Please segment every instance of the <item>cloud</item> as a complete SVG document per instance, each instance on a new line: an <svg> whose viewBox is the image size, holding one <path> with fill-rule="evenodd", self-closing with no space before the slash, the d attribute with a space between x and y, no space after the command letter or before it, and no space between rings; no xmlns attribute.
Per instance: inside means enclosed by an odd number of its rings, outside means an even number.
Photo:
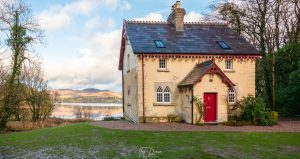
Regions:
<svg viewBox="0 0 300 159"><path fill-rule="evenodd" d="M88 15L90 14L97 9L107 6L111 8L116 8L117 4L118 4L118 0L76 0L78 1L73 1L62 6L62 5L51 6L48 10L43 11L37 15L37 19L39 19L42 28L46 30L50 30L59 29L68 26L71 22L73 18L74 15Z"/></svg>
<svg viewBox="0 0 300 159"><path fill-rule="evenodd" d="M90 47L81 48L78 52L80 57L69 59L62 64L57 64L52 62L44 61L47 74L47 79L49 79L50 85L55 88L72 88L76 87L80 89L82 88L93 87L104 89L117 90L119 91L121 84L121 73L117 70L118 64L119 52L121 36L121 30L115 30L107 33L103 32L94 33L94 36L88 37L86 39L82 39L82 41L87 41L90 43Z"/></svg>
<svg viewBox="0 0 300 159"><path fill-rule="evenodd" d="M96 16L96 17L91 18L87 20L85 24L85 28L91 32L92 31L97 30L95 29L100 30L100 29L103 30L110 29L114 27L116 25L114 19L110 17L106 18L101 18L100 16ZM104 24L106 25L103 25Z"/></svg>
<svg viewBox="0 0 300 159"><path fill-rule="evenodd" d="M163 21L164 20L162 15L159 13L150 13L148 14L144 17L137 18L133 18L133 20L146 21Z"/></svg>
<svg viewBox="0 0 300 159"><path fill-rule="evenodd" d="M184 21L187 22L199 22L204 21L204 17L205 19L204 15L201 14L194 11L192 11L186 15Z"/></svg>
<svg viewBox="0 0 300 159"><path fill-rule="evenodd" d="M131 9L131 4L127 1L122 1L120 8L121 10L125 10L126 11Z"/></svg>

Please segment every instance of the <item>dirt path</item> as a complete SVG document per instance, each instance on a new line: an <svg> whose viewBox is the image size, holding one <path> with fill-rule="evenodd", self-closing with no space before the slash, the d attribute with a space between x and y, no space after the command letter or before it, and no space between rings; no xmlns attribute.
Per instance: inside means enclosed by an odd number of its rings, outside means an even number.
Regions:
<svg viewBox="0 0 300 159"><path fill-rule="evenodd" d="M99 121L93 122L90 124L97 126L105 128L115 129L130 130L135 130L156 131L218 131L239 132L300 132L300 121L280 121L278 125L274 126L236 126L214 125L206 125L202 126L192 125L184 123L144 123L136 124L125 120L122 120L118 121Z"/></svg>

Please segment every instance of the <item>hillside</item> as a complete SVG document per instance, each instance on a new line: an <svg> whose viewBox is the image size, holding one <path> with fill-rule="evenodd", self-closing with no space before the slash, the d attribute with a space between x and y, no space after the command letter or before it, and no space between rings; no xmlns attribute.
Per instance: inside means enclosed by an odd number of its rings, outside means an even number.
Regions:
<svg viewBox="0 0 300 159"><path fill-rule="evenodd" d="M120 103L122 99L122 94L119 92L113 92L106 90L101 90L92 88L88 88L88 89L81 90L63 89L56 89L50 90L53 92L51 93L56 93L58 94L56 102L69 102L74 103L72 102L81 103Z"/></svg>

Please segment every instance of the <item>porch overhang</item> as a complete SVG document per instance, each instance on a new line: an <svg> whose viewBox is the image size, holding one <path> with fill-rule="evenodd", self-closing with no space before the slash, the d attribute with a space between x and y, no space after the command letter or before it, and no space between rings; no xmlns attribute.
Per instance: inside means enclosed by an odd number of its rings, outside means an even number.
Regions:
<svg viewBox="0 0 300 159"><path fill-rule="evenodd" d="M204 75L209 74L213 74L211 75L217 74L222 78L222 82L226 84L230 88L234 87L235 85L225 74L215 63L214 60L210 60L199 64L196 64L196 65L187 75L178 85L179 88L194 87L197 83L201 82L202 79Z"/></svg>

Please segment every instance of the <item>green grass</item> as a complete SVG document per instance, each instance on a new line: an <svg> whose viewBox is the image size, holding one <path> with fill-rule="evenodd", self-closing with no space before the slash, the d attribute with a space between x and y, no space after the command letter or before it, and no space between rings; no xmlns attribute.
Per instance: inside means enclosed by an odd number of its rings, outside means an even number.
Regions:
<svg viewBox="0 0 300 159"><path fill-rule="evenodd" d="M134 131L117 130L105 129L84 123L76 124L52 128L41 129L32 131L4 134L0 135L0 158L143 158L140 155L140 148L145 147L150 147L157 153L150 158L160 158L169 159L182 158L186 159L191 158L270 158L300 158L300 133L253 133L231 132L156 132Z"/></svg>

